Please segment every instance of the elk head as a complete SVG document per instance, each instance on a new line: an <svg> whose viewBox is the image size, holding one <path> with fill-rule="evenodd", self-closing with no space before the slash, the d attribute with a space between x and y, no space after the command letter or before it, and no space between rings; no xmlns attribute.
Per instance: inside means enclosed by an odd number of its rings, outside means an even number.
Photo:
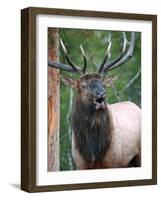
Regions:
<svg viewBox="0 0 161 200"><path fill-rule="evenodd" d="M60 38L60 43L64 53L68 65L61 63L55 63L51 61L48 61L48 65L52 67L67 71L72 73L76 73L80 75L80 76L79 80L75 80L71 78L67 77L62 77L61 79L66 85L70 85L72 88L76 89L81 97L81 100L89 104L89 103L93 105L95 108L97 110L105 107L105 102L106 94L105 87L110 86L117 77L111 77L105 76L107 72L120 66L128 61L132 56L134 48L135 38L135 33L131 31L131 35L130 42L127 40L125 32L122 32L122 37L123 41L121 50L121 54L118 57L111 61L109 61L111 47L112 43L110 39L108 45L108 46L104 57L102 62L99 66L96 73L88 74L87 72L86 74L87 60L83 47L80 44L80 49L83 57L84 63L83 67L81 68L74 64L71 60L68 54L68 52L62 40Z"/></svg>

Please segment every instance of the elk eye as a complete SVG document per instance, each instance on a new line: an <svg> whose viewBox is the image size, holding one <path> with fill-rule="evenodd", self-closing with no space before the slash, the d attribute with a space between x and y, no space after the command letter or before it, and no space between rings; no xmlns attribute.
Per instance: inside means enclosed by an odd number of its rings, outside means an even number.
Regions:
<svg viewBox="0 0 161 200"><path fill-rule="evenodd" d="M84 83L81 85L83 89L87 88L87 84Z"/></svg>

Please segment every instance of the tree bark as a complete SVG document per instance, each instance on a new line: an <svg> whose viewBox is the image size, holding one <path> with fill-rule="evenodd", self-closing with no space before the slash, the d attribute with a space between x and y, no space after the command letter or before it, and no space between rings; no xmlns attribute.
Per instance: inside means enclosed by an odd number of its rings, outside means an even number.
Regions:
<svg viewBox="0 0 161 200"><path fill-rule="evenodd" d="M58 171L59 169L59 120L60 116L59 101L59 82L60 84L59 75L59 70L55 69L51 67L48 67L48 171ZM55 62L59 62L59 36L58 29L54 28L49 28L48 31L48 59Z"/></svg>

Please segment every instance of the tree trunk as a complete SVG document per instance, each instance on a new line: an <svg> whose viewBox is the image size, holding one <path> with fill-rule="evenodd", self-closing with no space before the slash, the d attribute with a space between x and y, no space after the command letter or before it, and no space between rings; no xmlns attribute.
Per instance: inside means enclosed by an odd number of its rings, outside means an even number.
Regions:
<svg viewBox="0 0 161 200"><path fill-rule="evenodd" d="M59 81L60 83L59 76L59 70L55 69L51 67L48 67L48 171L58 171L59 169L59 119L60 115L59 102ZM59 38L58 29L54 28L49 28L48 31L48 59L55 62L59 62Z"/></svg>

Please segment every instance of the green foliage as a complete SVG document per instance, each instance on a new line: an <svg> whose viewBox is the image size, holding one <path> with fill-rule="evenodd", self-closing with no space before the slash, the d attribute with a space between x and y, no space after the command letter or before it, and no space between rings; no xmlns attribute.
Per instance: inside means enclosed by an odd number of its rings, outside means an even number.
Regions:
<svg viewBox="0 0 161 200"><path fill-rule="evenodd" d="M63 40L71 58L80 68L83 64L83 60L80 49L80 44L82 44L88 59L87 66L87 71L92 73L92 72L96 71L96 67L100 64L105 54L107 48L108 42L108 31L87 30L69 29L60 29L60 36ZM132 58L126 63L120 67L108 73L108 75L118 76L119 77L117 81L115 81L115 93L112 87L107 89L108 102L111 104L119 101L116 96L116 92L119 97L121 101L132 101L141 107L141 77L140 73L141 65L141 34L136 32L136 37L134 53ZM69 114L70 94L70 88L61 84L60 107L60 166L60 170L71 170L73 167L71 156L71 134ZM111 60L119 56L120 54L121 32L115 32L111 31L112 41ZM60 47L60 62L66 63L63 52ZM129 41L130 33L126 33ZM65 74L69 76L69 73L65 73ZM74 77L78 78L75 74ZM134 77L138 77L135 79Z"/></svg>

